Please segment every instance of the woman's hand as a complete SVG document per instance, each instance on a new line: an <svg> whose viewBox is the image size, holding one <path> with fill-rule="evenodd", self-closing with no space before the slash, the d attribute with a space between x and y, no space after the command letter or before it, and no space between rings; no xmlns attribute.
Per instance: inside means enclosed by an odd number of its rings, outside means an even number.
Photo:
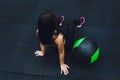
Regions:
<svg viewBox="0 0 120 80"><path fill-rule="evenodd" d="M36 50L36 52L34 54L37 56L44 56L44 53L42 51Z"/></svg>
<svg viewBox="0 0 120 80"><path fill-rule="evenodd" d="M61 75L63 72L64 75L68 75L69 71L68 72L69 66L65 64L61 64L60 66L61 70Z"/></svg>

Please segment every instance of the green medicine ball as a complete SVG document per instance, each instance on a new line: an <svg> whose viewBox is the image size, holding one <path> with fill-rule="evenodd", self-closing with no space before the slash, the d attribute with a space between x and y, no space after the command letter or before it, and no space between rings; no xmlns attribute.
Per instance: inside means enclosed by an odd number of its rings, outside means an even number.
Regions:
<svg viewBox="0 0 120 80"><path fill-rule="evenodd" d="M97 43L93 41L86 38L87 37L82 37L84 38L81 38L76 41L75 42L73 46L73 52L72 53L76 60L83 64L91 64L95 62L95 60L96 62L99 56L100 50L100 49L97 44Z"/></svg>

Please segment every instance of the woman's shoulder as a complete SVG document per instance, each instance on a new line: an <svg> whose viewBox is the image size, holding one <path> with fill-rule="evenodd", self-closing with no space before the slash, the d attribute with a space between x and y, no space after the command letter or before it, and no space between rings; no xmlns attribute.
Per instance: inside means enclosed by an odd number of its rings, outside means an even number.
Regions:
<svg viewBox="0 0 120 80"><path fill-rule="evenodd" d="M57 38L55 40L55 44L59 45L57 44L63 44L64 42L64 35L61 33L59 33Z"/></svg>

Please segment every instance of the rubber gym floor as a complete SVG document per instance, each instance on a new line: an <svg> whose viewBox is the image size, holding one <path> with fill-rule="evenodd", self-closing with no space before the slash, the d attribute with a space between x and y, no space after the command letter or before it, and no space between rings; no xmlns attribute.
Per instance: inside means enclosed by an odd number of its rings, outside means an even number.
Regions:
<svg viewBox="0 0 120 80"><path fill-rule="evenodd" d="M0 0L0 80L119 80L120 78L119 74L120 74L120 41L120 1L118 0ZM85 24L83 25L84 35L87 37L89 37L94 40L98 43L101 49L100 52L100 56L97 62L94 64L87 66L82 66L71 57L66 55L65 57L65 61L70 67L70 71L69 75L65 76L60 74L59 61L58 56L58 52L53 48L48 46L46 50L46 55L43 57L35 57L34 53L39 47L38 41L35 34L36 27L38 16L46 9L48 9L52 11L57 15L63 15L65 16L65 20L74 19L79 19L79 17L84 16L86 20ZM66 53L64 54L68 54L70 53Z"/></svg>

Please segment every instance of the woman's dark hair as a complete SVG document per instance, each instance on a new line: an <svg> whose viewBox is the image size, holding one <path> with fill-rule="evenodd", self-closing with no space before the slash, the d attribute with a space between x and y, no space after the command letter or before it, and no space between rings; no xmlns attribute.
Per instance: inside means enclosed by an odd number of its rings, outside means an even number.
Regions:
<svg viewBox="0 0 120 80"><path fill-rule="evenodd" d="M58 28L58 21L57 16L50 11L49 10L45 10L39 17L38 22L38 29L39 29L38 33L38 37L41 43L46 44L52 44L53 42L52 36L55 30L59 31Z"/></svg>

